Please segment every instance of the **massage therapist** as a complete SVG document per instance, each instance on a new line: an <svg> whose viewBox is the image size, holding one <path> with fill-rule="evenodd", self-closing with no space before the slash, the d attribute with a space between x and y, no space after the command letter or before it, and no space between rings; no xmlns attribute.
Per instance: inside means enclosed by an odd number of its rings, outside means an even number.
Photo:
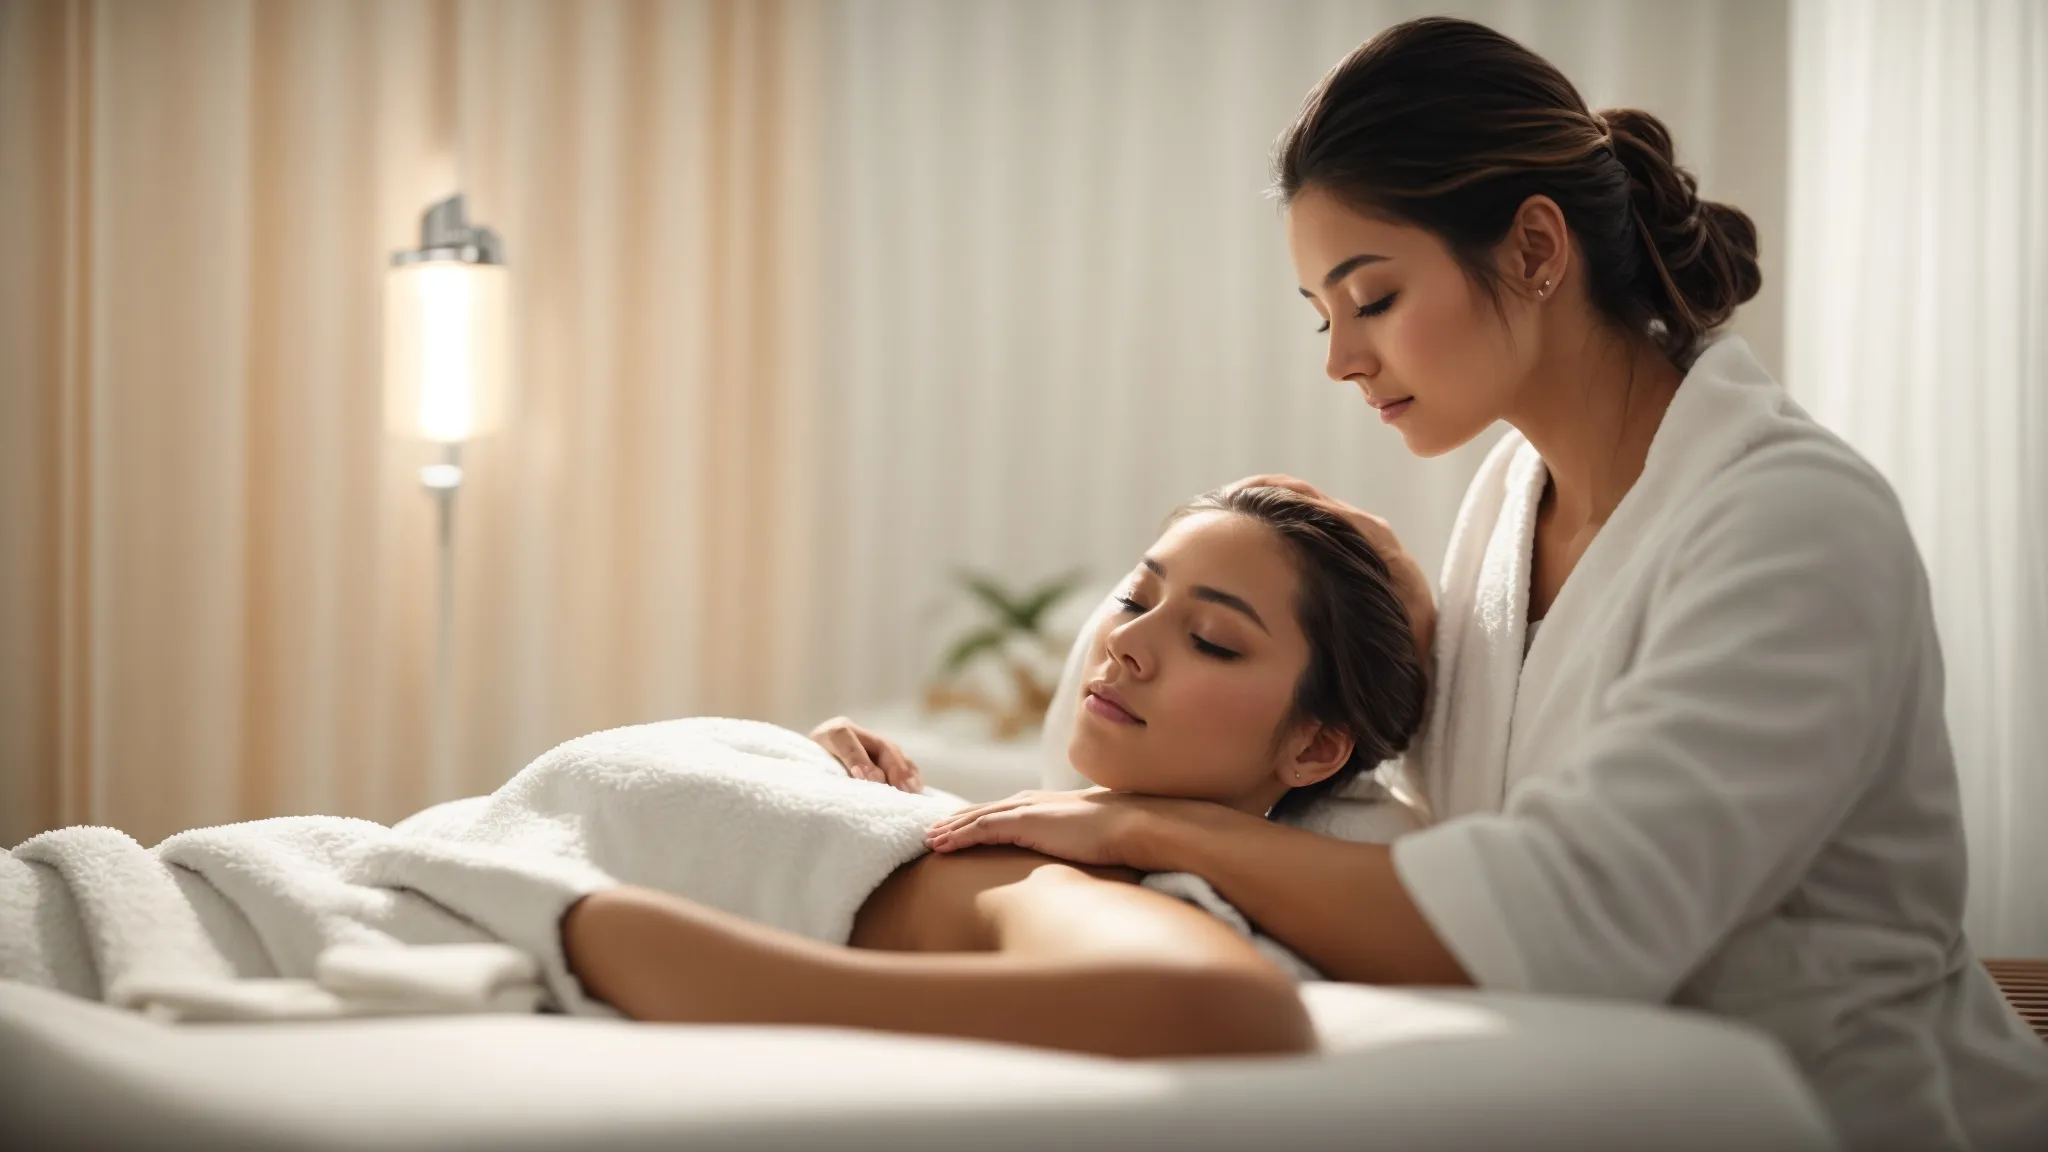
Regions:
<svg viewBox="0 0 2048 1152"><path fill-rule="evenodd" d="M1005 842L1083 863L1199 873L1262 928L1336 980L1466 986L1678 1004L1731 1017L1775 1035L1803 1070L1849 1147L2048 1149L2048 1055L2001 999L1960 930L1967 870L1954 764L1944 725L1941 658L1923 568L1894 494L1865 460L1802 413L1738 340L1713 333L1760 286L1754 226L1739 209L1699 199L1662 124L1639 110L1592 113L1558 70L1513 41L1463 20L1427 19L1394 27L1351 54L1313 92L1278 150L1278 187L1300 290L1322 325L1330 378L1355 386L1417 456L1439 456L1504 421L1511 427L1467 491L1436 595L1383 521L1344 505L1399 576L1433 680L1426 728L1398 768L1427 823L1390 844L1349 842L1197 801L1043 791L972 809L933 830L936 851ZM1106 665L1092 670L1142 715L1149 661L1142 645L1111 643Z"/></svg>

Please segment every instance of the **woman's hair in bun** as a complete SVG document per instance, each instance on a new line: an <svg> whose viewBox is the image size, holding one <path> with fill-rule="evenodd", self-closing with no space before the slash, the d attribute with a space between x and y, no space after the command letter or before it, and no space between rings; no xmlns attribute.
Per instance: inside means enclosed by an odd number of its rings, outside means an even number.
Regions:
<svg viewBox="0 0 2048 1152"><path fill-rule="evenodd" d="M1761 285L1755 226L1739 208L1698 198L1696 178L1676 164L1670 133L1656 117L1634 108L1593 113L1559 70L1515 41L1474 22L1434 16L1393 26L1353 52L1319 83L1276 151L1277 191L1288 202L1310 188L1322 189L1358 209L1427 229L1444 238L1466 270L1491 293L1500 287L1491 254L1527 197L1546 194L1558 204L1583 253L1587 287L1594 305L1623 328L1652 337L1676 365L1688 367L1707 333L1724 323Z"/></svg>

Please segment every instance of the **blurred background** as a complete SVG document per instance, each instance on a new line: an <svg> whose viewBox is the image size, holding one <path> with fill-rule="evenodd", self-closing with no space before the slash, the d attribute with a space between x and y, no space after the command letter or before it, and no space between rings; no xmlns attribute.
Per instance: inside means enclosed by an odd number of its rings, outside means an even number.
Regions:
<svg viewBox="0 0 2048 1152"><path fill-rule="evenodd" d="M1432 11L1481 19L1557 62L1594 107L1642 106L1665 120L1706 195L1740 205L1759 225L1766 288L1732 324L1812 412L1869 454L1903 498L1935 585L1973 859L1971 929L1987 953L2048 953L2048 14L2037 0L1391 3L844 0L393 1L0 0L0 842L68 823L115 824L147 843L187 826L314 810L392 821L432 801L489 790L557 741L605 727L689 714L749 715L805 729L835 712L913 717L948 692L1017 712L1019 638L1052 654L1180 500L1253 471L1289 471L1389 518L1434 575L1462 489L1493 436L1438 461L1413 460L1348 387L1329 383L1267 189L1271 146L1322 72L1383 26ZM420 247L421 213L454 192L504 246L498 421L460 435L460 489L422 490L421 472L447 451L387 412L392 252Z"/></svg>

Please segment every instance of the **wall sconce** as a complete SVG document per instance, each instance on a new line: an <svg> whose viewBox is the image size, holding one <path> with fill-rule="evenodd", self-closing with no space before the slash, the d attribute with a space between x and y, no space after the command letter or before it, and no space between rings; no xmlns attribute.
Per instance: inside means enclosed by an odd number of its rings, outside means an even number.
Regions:
<svg viewBox="0 0 2048 1152"><path fill-rule="evenodd" d="M392 253L384 294L386 427L392 434L441 444L441 460L421 468L421 484L437 503L438 609L435 684L433 771L436 795L454 787L450 712L453 501L463 478L459 455L462 443L499 429L509 412L509 377L507 358L509 290L502 241L492 229L467 223L463 195L454 194L432 205L422 216L420 247Z"/></svg>

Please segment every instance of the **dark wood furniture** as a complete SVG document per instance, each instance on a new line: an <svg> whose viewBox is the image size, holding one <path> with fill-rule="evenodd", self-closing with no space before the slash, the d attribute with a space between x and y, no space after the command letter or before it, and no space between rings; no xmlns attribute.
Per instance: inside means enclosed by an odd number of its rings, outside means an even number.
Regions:
<svg viewBox="0 0 2048 1152"><path fill-rule="evenodd" d="M1988 959L1983 961L2004 995L2023 1019L2038 1035L2048 1040L2048 959Z"/></svg>

